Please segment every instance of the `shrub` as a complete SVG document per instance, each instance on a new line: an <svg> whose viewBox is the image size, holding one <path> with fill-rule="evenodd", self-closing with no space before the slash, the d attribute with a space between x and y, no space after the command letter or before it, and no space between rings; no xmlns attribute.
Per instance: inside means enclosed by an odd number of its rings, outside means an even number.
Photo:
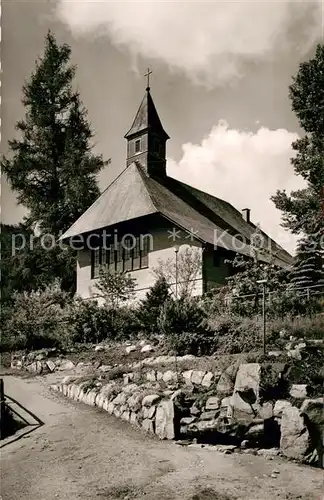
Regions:
<svg viewBox="0 0 324 500"><path fill-rule="evenodd" d="M10 314L7 310L3 323L3 329L1 341L1 350L30 349L39 349L45 347L59 346L68 336L70 322L69 321L71 302L71 296L65 292L62 292L58 283L48 286L42 291L37 291L18 293L14 294Z"/></svg>
<svg viewBox="0 0 324 500"><path fill-rule="evenodd" d="M172 332L167 338L167 345L168 349L175 353L176 355L181 356L188 354L199 356L211 355L215 352L217 345L217 340L213 332L200 332L196 333L190 332Z"/></svg>
<svg viewBox="0 0 324 500"><path fill-rule="evenodd" d="M161 313L161 310L168 299L170 299L169 287L164 277L159 277L153 286L148 292L145 299L141 302L138 311L138 317L143 327L146 332L155 333L158 331L158 320Z"/></svg>
<svg viewBox="0 0 324 500"><path fill-rule="evenodd" d="M261 330L260 325L253 319L239 317L231 315L223 315L221 316L208 318L206 322L206 327L209 331L214 332L217 351L220 354L234 354L258 350L262 346L261 337Z"/></svg>
<svg viewBox="0 0 324 500"><path fill-rule="evenodd" d="M168 334L173 333L192 332L203 331L202 324L205 314L200 301L194 298L187 298L183 299L175 300L170 299L165 302L164 306L161 310L157 323L160 333Z"/></svg>
<svg viewBox="0 0 324 500"><path fill-rule="evenodd" d="M119 339L129 337L132 333L136 333L140 329L140 324L133 309L126 307L116 309L105 306L99 306L96 301L85 301L79 298L75 298L71 319L72 328L71 331L71 342L97 343L107 339Z"/></svg>
<svg viewBox="0 0 324 500"><path fill-rule="evenodd" d="M100 270L98 281L96 287L100 295L104 300L107 307L111 309L117 309L121 303L125 303L127 301L133 296L136 283L136 279L133 278L125 272L121 272L117 273L109 271L109 268L103 266Z"/></svg>

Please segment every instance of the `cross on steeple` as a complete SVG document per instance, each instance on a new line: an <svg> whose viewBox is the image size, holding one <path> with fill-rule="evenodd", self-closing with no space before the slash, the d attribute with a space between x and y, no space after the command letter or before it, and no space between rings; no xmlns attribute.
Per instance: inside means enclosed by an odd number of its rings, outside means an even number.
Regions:
<svg viewBox="0 0 324 500"><path fill-rule="evenodd" d="M152 73L152 71L150 71L150 68L147 68L147 73L143 76L147 77L147 86L146 90L148 91L150 90L149 81L150 76Z"/></svg>

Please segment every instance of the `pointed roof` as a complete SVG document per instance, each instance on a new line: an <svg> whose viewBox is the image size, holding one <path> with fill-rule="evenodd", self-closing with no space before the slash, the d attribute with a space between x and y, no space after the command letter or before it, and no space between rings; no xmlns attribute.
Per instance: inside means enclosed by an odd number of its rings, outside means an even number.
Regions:
<svg viewBox="0 0 324 500"><path fill-rule="evenodd" d="M154 131L161 134L162 133L165 137L165 139L169 139L168 135L164 130L151 95L149 86L146 91L131 127L124 137L127 139L133 136L142 132L150 131Z"/></svg>
<svg viewBox="0 0 324 500"><path fill-rule="evenodd" d="M126 168L120 174L104 191L101 195L60 238L61 240L107 227L112 226L121 222L148 215L157 212L143 183L137 164L133 163Z"/></svg>
<svg viewBox="0 0 324 500"><path fill-rule="evenodd" d="M60 239L65 240L72 237L116 225L120 223L153 214L160 214L178 227L190 233L195 233L196 240L225 248L236 252L238 247L243 255L251 255L250 239L255 230L255 226L246 222L239 211L225 201L212 196L171 178L167 177L162 181L146 176L140 164L134 162L127 167L107 188L93 204L68 230ZM284 267L289 267L293 261L293 257L263 232L265 240L265 248L271 247L275 263ZM245 238L246 243L234 236L240 235ZM267 257L260 255L261 260L268 261Z"/></svg>

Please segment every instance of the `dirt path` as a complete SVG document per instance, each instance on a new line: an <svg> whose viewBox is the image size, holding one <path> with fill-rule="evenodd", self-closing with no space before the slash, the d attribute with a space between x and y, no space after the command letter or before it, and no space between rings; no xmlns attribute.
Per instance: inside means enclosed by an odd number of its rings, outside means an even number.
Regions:
<svg viewBox="0 0 324 500"><path fill-rule="evenodd" d="M2 500L102 500L106 499L187 500L225 500L236 499L259 500L288 499L321 500L323 471L300 466L280 460L272 461L249 455L224 455L218 452L202 449L181 447L171 442L162 442L150 437L100 410L70 401L50 392L42 379L23 379L5 376L5 391L39 417L45 425L23 438L3 448L1 452ZM280 471L276 478L271 478L273 469Z"/></svg>

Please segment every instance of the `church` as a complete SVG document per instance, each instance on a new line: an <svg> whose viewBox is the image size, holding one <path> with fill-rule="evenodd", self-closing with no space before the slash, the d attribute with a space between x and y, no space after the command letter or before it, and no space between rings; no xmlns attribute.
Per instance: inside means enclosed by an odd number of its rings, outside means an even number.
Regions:
<svg viewBox="0 0 324 500"><path fill-rule="evenodd" d="M238 210L227 202L168 176L166 170L166 144L169 137L163 127L152 98L149 85L132 124L125 136L127 143L126 167L88 209L60 238L63 242L83 241L77 252L77 294L85 299L97 298L96 284L101 266L107 266L110 272L126 272L136 279L135 298L142 299L156 280L155 269L164 262L175 261L182 250L189 247L200 255L200 268L194 280L193 294L200 295L224 284L233 271L230 262L237 253L253 258L257 249L258 258L265 262L271 262L283 268L289 268L293 261L292 256L250 221L250 209ZM177 283L170 283L170 287L177 287Z"/></svg>

